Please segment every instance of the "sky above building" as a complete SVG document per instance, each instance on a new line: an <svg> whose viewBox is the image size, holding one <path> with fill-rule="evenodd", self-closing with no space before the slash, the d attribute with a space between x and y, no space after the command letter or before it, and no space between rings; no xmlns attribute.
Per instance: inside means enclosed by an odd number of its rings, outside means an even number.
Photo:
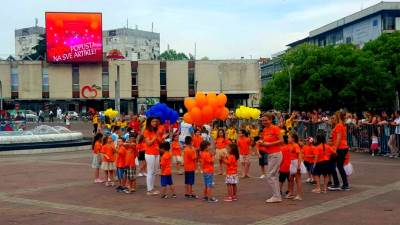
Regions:
<svg viewBox="0 0 400 225"><path fill-rule="evenodd" d="M197 59L206 56L212 59L228 59L268 57L272 54L284 50L287 44L307 36L309 31L341 18L377 3L382 0L336 0L332 1L320 0L208 0L195 1L175 0L42 0L18 0L16 1L3 1L0 10L1 19L0 24L0 56L6 56L14 53L14 30L34 25L37 17L40 26L44 26L44 16L46 11L72 11L103 12L103 30L124 27L128 26L133 29L137 25L140 30L151 30L152 23L154 23L154 31L161 33L161 51L166 50L167 46L181 52L194 54L195 42L197 47Z"/></svg>

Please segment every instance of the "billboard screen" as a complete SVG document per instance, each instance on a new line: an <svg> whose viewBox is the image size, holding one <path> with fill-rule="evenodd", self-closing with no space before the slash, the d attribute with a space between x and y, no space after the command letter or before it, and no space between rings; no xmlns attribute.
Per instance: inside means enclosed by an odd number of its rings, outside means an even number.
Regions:
<svg viewBox="0 0 400 225"><path fill-rule="evenodd" d="M47 61L57 63L68 63L91 62L98 62L102 61L102 17L101 13L89 13L55 12L46 12L45 20L46 26Z"/></svg>

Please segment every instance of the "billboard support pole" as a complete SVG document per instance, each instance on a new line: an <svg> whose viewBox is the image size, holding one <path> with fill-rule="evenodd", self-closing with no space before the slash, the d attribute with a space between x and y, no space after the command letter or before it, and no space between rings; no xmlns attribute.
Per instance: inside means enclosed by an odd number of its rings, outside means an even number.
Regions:
<svg viewBox="0 0 400 225"><path fill-rule="evenodd" d="M120 110L120 67L117 63L117 78L115 82L115 110L116 110L120 113L121 113Z"/></svg>

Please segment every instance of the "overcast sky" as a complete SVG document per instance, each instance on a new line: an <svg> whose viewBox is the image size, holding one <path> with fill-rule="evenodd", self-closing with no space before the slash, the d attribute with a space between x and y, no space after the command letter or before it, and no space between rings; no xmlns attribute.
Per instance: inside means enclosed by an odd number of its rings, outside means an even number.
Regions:
<svg viewBox="0 0 400 225"><path fill-rule="evenodd" d="M133 28L138 25L139 29L151 30L151 23L154 22L154 31L161 33L161 51L165 50L168 44L172 48L185 53L193 53L195 41L197 45L197 59L207 55L210 59L231 59L243 57L251 58L265 57L284 49L288 43L306 37L309 31L377 3L382 0L334 0L330 1L322 0L201 0L195 1L177 0L37 0L16 0L12 1L3 1L0 10L1 19L0 24L0 56L14 54L14 30L34 25L34 18L38 18L40 26L44 26L44 11L95 11L103 13L103 29L111 29L125 26L128 18L129 26Z"/></svg>

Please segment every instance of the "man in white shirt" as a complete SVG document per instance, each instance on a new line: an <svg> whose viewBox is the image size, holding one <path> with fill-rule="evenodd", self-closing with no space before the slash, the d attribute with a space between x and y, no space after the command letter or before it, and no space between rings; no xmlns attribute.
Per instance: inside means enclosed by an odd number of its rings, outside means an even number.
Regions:
<svg viewBox="0 0 400 225"><path fill-rule="evenodd" d="M187 123L183 121L182 121L180 125L180 130L179 141L183 146L186 136L192 136L192 134L194 130L192 125Z"/></svg>
<svg viewBox="0 0 400 225"><path fill-rule="evenodd" d="M391 125L396 126L395 129L395 133L394 135L392 134L389 139L388 145L391 151L391 153L390 157L398 158L399 156L399 149L396 143L399 143L400 135L400 111L397 111L395 114L395 119L391 124Z"/></svg>

